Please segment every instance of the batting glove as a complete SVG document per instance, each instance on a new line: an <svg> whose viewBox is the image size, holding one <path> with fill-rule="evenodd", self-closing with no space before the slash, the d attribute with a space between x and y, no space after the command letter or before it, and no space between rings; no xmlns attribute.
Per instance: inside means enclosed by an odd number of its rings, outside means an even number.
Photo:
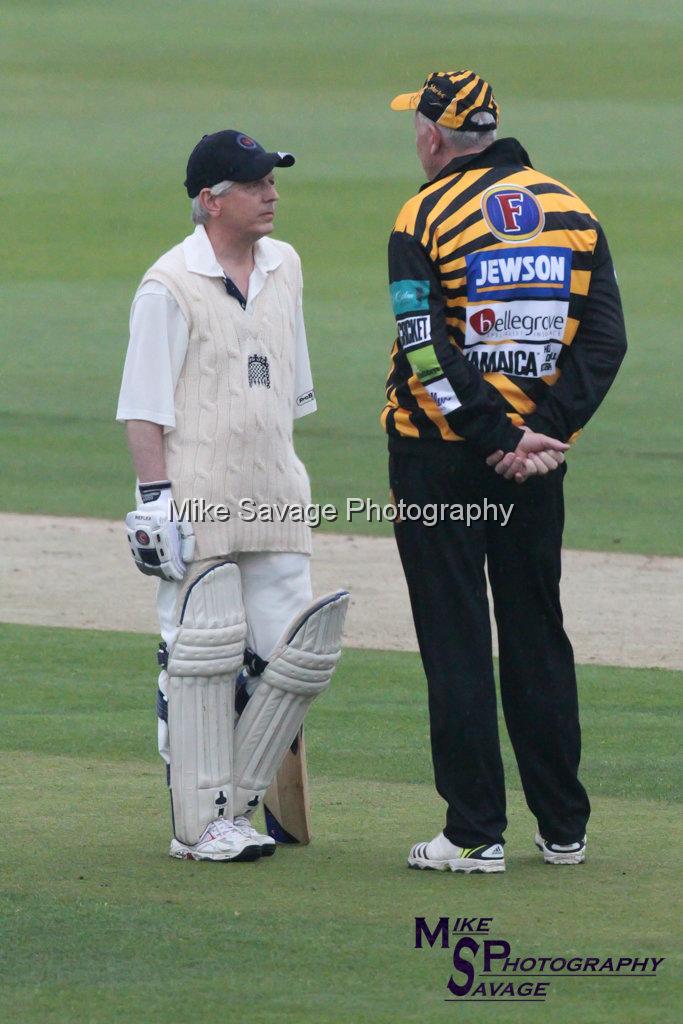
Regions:
<svg viewBox="0 0 683 1024"><path fill-rule="evenodd" d="M141 506L126 515L126 531L131 552L136 565L143 574L156 576L169 581L181 581L187 570L187 563L192 560L195 544L195 537L190 523L171 519L172 511L170 504L172 496L170 480L139 484Z"/></svg>

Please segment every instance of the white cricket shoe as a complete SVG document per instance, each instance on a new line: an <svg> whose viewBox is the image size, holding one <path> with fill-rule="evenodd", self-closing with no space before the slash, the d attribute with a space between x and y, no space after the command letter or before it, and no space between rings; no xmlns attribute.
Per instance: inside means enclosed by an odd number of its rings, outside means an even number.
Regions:
<svg viewBox="0 0 683 1024"><path fill-rule="evenodd" d="M259 833L252 825L247 815L235 816L234 822L235 826L251 841L259 845L262 856L266 857L274 854L276 850L276 841L269 835Z"/></svg>
<svg viewBox="0 0 683 1024"><path fill-rule="evenodd" d="M470 873L478 872L491 873L505 871L504 853L501 844L484 845L468 848L453 845L442 832L428 843L419 843L413 846L408 857L408 864L411 868Z"/></svg>
<svg viewBox="0 0 683 1024"><path fill-rule="evenodd" d="M544 861L551 864L577 864L585 861L587 842L585 835L582 839L570 844L562 844L550 843L537 833L534 838L535 845L542 852Z"/></svg>
<svg viewBox="0 0 683 1024"><path fill-rule="evenodd" d="M172 839L169 851L169 856L180 859L199 861L252 861L261 857L261 847L250 838L231 821L219 818L208 824L197 844L191 846L183 843L176 838Z"/></svg>

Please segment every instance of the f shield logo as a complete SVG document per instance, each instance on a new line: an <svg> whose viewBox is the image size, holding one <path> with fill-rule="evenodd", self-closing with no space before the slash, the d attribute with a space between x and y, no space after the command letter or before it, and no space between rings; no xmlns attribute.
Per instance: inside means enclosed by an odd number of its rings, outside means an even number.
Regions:
<svg viewBox="0 0 683 1024"><path fill-rule="evenodd" d="M482 214L490 230L495 236L503 241L515 243L528 240L539 234L543 229L545 221L544 211L537 197L526 188L509 183L494 186L483 193L481 204Z"/></svg>
<svg viewBox="0 0 683 1024"><path fill-rule="evenodd" d="M495 198L499 205L503 219L505 231L512 233L522 231L519 222L522 215L523 201L522 192L506 192L496 193Z"/></svg>

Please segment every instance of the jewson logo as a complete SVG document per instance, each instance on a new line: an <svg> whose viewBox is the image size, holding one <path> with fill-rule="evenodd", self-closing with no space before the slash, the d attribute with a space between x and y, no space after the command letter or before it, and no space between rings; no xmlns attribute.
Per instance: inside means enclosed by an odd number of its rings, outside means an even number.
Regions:
<svg viewBox="0 0 683 1024"><path fill-rule="evenodd" d="M572 261L572 250L564 247L539 247L507 249L498 249L470 254L466 258L467 290L468 301L503 300L527 298L543 298L568 299L570 294Z"/></svg>
<svg viewBox="0 0 683 1024"><path fill-rule="evenodd" d="M512 340L529 341L561 341L566 327L568 302L527 302L492 303L488 306L467 307L467 318L465 338L466 347L484 340L491 342Z"/></svg>
<svg viewBox="0 0 683 1024"><path fill-rule="evenodd" d="M545 216L539 201L531 191L513 183L497 184L483 193L481 204L482 213L489 229L496 237L508 242L515 242L529 240L541 232L544 226Z"/></svg>
<svg viewBox="0 0 683 1024"><path fill-rule="evenodd" d="M407 313L428 310L429 306L429 282L425 280L404 279L391 283L390 288L391 300L394 313L397 316Z"/></svg>

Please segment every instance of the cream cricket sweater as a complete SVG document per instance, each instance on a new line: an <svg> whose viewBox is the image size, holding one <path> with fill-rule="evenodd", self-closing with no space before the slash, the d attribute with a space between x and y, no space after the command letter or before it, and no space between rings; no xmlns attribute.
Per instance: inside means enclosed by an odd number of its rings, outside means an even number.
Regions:
<svg viewBox="0 0 683 1024"><path fill-rule="evenodd" d="M228 506L232 515L227 522L195 522L196 545L195 560L247 551L311 552L310 527L288 514L282 521L245 521L238 506L241 499L278 510L311 502L309 478L293 447L294 327L301 277L300 262L292 247L280 242L283 253L282 263L270 273L249 314L227 293L223 279L188 272L181 244L164 254L147 272L142 281L155 280L168 287L189 324L189 348L175 391L176 428L164 435L166 467L177 507L190 498Z"/></svg>

